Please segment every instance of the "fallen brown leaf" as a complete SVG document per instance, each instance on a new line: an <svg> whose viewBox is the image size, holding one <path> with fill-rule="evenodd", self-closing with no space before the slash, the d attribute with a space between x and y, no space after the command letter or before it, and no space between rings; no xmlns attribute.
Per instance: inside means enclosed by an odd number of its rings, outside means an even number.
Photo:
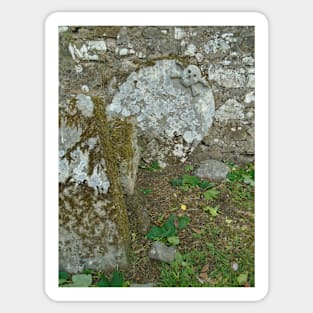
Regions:
<svg viewBox="0 0 313 313"><path fill-rule="evenodd" d="M205 264L201 270L201 273L206 273L209 269L209 264L206 264L206 266Z"/></svg>
<svg viewBox="0 0 313 313"><path fill-rule="evenodd" d="M207 272L201 272L199 276L199 277L202 281L207 282L208 280L208 276Z"/></svg>
<svg viewBox="0 0 313 313"><path fill-rule="evenodd" d="M198 233L196 234L201 234L202 232L202 230L195 228L191 228L193 232Z"/></svg>

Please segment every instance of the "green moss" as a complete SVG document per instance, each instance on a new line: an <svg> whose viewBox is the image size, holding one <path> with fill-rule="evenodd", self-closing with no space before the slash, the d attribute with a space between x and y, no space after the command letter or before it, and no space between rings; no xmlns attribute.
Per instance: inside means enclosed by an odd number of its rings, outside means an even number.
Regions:
<svg viewBox="0 0 313 313"><path fill-rule="evenodd" d="M123 196L121 185L119 177L119 173L117 161L118 159L118 154L115 148L115 143L113 144L113 139L111 134L111 130L104 110L105 106L103 100L97 97L93 97L92 100L94 104L94 111L97 129L98 134L100 143L100 148L103 156L106 161L106 167L107 175L109 179L110 183L110 187L109 192L112 196L114 203L115 208L117 213L115 221L117 225L119 235L122 241L127 248L130 240L129 231L129 225L126 206Z"/></svg>

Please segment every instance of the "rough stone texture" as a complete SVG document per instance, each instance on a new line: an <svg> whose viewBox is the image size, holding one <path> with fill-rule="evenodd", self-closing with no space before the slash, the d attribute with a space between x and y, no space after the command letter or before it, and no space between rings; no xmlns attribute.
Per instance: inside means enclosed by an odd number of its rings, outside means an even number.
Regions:
<svg viewBox="0 0 313 313"><path fill-rule="evenodd" d="M172 246L170 247L167 246L161 242L156 241L154 242L153 243L151 249L149 252L149 256L152 260L153 259L163 262L170 263L173 261L174 261L176 253L176 248Z"/></svg>
<svg viewBox="0 0 313 313"><path fill-rule="evenodd" d="M197 66L193 65L183 66L180 62L173 60L156 61L154 66L146 67L132 73L120 87L111 104L107 106L107 114L111 116L135 116L139 130L140 140L143 144L142 156L147 163L157 159L161 164L170 163L171 158L178 159L184 162L199 142L203 139L212 123L214 112L214 100L212 92Z"/></svg>
<svg viewBox="0 0 313 313"><path fill-rule="evenodd" d="M157 159L167 162L179 159L183 161L188 157L200 162L210 158L222 161L245 162L254 160L254 75L254 28L246 26L182 27L160 26L156 27L80 26L63 25L59 29L59 84L60 132L59 136L60 236L60 267L75 273L85 267L103 270L118 263L126 265L125 233L122 225L128 221L122 192L131 194L134 187L140 152L137 143L136 127L143 158L148 162ZM106 143L109 137L113 150L109 152ZM94 120L95 104L98 108L98 119ZM135 213L140 220L141 210ZM123 212L120 216L116 213L119 209ZM105 103L110 107L107 113ZM141 221L146 220L144 213Z"/></svg>
<svg viewBox="0 0 313 313"><path fill-rule="evenodd" d="M224 180L226 177L229 171L229 167L223 163L219 161L209 159L209 160L202 161L199 166L195 169L194 174L195 175L201 178L209 179L209 180L218 182Z"/></svg>
<svg viewBox="0 0 313 313"><path fill-rule="evenodd" d="M124 201L122 187L126 193L131 194L134 186L139 159L136 143L136 133L132 119L124 120L116 119L108 121L103 108L104 102L98 98L79 94L60 107L59 113L60 119L59 146L59 269L74 273L79 272L86 268L98 270L106 270L113 269L118 265L122 268L127 266L128 232L128 221L126 207Z"/></svg>
<svg viewBox="0 0 313 313"><path fill-rule="evenodd" d="M204 139L203 143L220 154L222 160L228 161L241 162L253 161L254 157L254 65L254 28L246 26L171 27L167 26L149 27L122 27L92 26L88 27L70 26L60 26L60 49L62 56L61 73L68 73L60 85L61 98L64 93L77 93L82 87L99 96L104 96L109 104L130 74L146 67L152 67L158 61L169 59L178 60L186 67L190 65L196 65L201 71L203 78L208 81L214 95L216 112L216 116ZM246 133L246 137L237 138L232 136L229 129L241 127ZM158 144L157 140L149 144L152 146ZM146 146L148 142L140 142L141 146ZM233 110L229 107L233 105L237 107Z"/></svg>

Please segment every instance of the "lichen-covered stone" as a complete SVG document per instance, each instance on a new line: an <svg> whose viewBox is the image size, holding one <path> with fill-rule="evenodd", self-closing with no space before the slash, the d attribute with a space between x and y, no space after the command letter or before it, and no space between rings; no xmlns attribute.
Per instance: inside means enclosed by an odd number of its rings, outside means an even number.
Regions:
<svg viewBox="0 0 313 313"><path fill-rule="evenodd" d="M112 117L117 116L124 117L135 116L139 130L138 134L142 145L142 157L148 162L154 160L169 163L172 158L184 162L205 135L212 123L215 108L213 95L211 89L196 65L190 65L185 67L180 63L174 60L161 60L155 62L154 66L145 67L136 72L131 73L125 83L121 85L119 91L114 97L111 104L107 106L107 114Z"/></svg>
<svg viewBox="0 0 313 313"><path fill-rule="evenodd" d="M113 119L109 121L105 115L104 102L99 98L79 94L65 105L60 107L59 154L59 261L60 269L73 273L89 268L97 270L110 270L118 266L127 267L127 260L129 236L127 211L123 196L123 191L129 194L133 192L139 160L139 151L136 140L136 131L132 122L128 119Z"/></svg>

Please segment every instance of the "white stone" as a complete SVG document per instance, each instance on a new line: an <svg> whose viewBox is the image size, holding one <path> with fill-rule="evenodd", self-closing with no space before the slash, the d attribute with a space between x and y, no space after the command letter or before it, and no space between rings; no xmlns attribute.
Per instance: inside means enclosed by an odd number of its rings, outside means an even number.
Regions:
<svg viewBox="0 0 313 313"><path fill-rule="evenodd" d="M190 44L187 46L187 50L185 51L185 55L192 56L194 56L197 50L196 46L194 44Z"/></svg>
<svg viewBox="0 0 313 313"><path fill-rule="evenodd" d="M81 88L82 91L85 92L89 92L89 87L86 85L82 85Z"/></svg>
<svg viewBox="0 0 313 313"><path fill-rule="evenodd" d="M79 94L77 97L77 106L85 117L91 117L93 113L93 110L94 106L90 96L87 96L83 94Z"/></svg>
<svg viewBox="0 0 313 313"><path fill-rule="evenodd" d="M254 91L250 91L252 92L247 93L245 96L244 102L247 104L251 103L255 101L255 98Z"/></svg>
<svg viewBox="0 0 313 313"><path fill-rule="evenodd" d="M122 56L126 56L128 54L129 50L127 48L123 48L119 50L119 55Z"/></svg>
<svg viewBox="0 0 313 313"><path fill-rule="evenodd" d="M176 27L175 26L174 33L174 37L176 40L180 40L184 38L186 34L184 30L182 28Z"/></svg>
<svg viewBox="0 0 313 313"><path fill-rule="evenodd" d="M227 88L241 88L245 86L247 82L247 79L245 69L236 69L238 70L225 68L222 66L214 65L210 65L208 69L208 74L209 80L211 80L215 81L220 85Z"/></svg>
<svg viewBox="0 0 313 313"><path fill-rule="evenodd" d="M203 60L203 55L200 53L196 53L196 55L195 56L198 62L202 62Z"/></svg>
<svg viewBox="0 0 313 313"><path fill-rule="evenodd" d="M248 65L250 66L254 65L254 58L251 56L245 56L247 57L243 57L242 62L244 65Z"/></svg>
<svg viewBox="0 0 313 313"><path fill-rule="evenodd" d="M102 51L106 51L107 49L106 44L104 40L99 40L97 41L89 41L87 42L89 47L89 49L94 50Z"/></svg>
<svg viewBox="0 0 313 313"><path fill-rule="evenodd" d="M59 26L59 32L61 33L62 32L66 32L68 30L68 26Z"/></svg>

